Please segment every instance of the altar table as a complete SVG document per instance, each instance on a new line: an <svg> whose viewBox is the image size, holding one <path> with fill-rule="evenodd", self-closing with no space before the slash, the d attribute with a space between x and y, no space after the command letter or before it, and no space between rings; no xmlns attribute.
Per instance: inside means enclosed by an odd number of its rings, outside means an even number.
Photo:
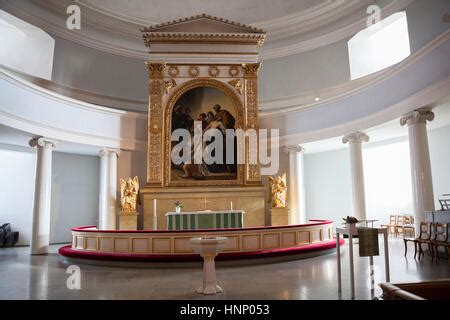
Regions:
<svg viewBox="0 0 450 320"><path fill-rule="evenodd" d="M167 230L185 230L231 228L243 228L244 226L243 220L244 210L228 210L216 211L204 210L206 211L182 212L170 212L166 213L167 223Z"/></svg>

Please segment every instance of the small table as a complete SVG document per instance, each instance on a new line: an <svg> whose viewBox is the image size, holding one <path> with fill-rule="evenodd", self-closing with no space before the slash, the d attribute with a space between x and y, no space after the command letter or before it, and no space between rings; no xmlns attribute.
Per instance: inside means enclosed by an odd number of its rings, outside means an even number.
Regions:
<svg viewBox="0 0 450 320"><path fill-rule="evenodd" d="M367 219L365 220L358 220L357 225L358 223L362 223L364 222L367 228L368 226L369 228L369 224L371 224L372 229L373 227L374 222L380 221L376 219ZM345 222L341 224L343 225L347 224L345 223Z"/></svg>
<svg viewBox="0 0 450 320"><path fill-rule="evenodd" d="M193 251L200 254L204 258L203 269L203 283L201 287L197 289L197 293L208 295L213 294L219 293L223 292L222 288L216 284L217 282L215 268L215 258L219 252L223 250L229 238L223 237L199 237L190 239L191 246Z"/></svg>
<svg viewBox="0 0 450 320"><path fill-rule="evenodd" d="M353 236L358 234L356 229L351 230L350 228L336 228L336 237L337 257L338 279L338 292L342 293L341 266L340 239L340 235L347 235L349 239L349 247L350 277L351 295L351 299L355 299L355 286L354 275L353 252ZM390 282L389 262L388 243L388 239L387 228L373 228L377 229L379 234L383 234L384 246L385 262L385 266L386 282ZM371 255L369 259L370 261L371 273L373 269L373 258Z"/></svg>

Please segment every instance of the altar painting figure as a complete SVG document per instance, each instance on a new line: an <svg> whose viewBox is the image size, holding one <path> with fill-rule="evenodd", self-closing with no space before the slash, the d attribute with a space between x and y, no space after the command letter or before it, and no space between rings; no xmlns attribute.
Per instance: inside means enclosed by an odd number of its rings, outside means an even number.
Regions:
<svg viewBox="0 0 450 320"><path fill-rule="evenodd" d="M197 87L186 92L178 99L174 105L172 113L172 132L177 129L185 129L190 132L192 144L191 151L191 163L182 163L177 165L172 162L171 169L171 181L196 180L233 180L237 179L236 150L236 141L234 141L232 148L235 150L233 163L226 163L226 129L236 130L236 113L232 103L232 99L219 89L211 87ZM194 164L194 158L195 148L202 148L204 151L206 146L214 142L215 138L208 142L195 146L193 142L194 140L194 121L198 121L201 125L201 129L203 133L210 129L216 129L221 133L223 144L222 159L216 163L208 164L203 161L201 164ZM172 147L180 142L178 141L172 141ZM213 156L216 156L213 150Z"/></svg>

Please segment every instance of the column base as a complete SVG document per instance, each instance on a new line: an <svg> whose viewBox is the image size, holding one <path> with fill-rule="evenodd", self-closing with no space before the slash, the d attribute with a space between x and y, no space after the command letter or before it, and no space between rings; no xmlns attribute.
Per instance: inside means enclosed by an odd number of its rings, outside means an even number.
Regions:
<svg viewBox="0 0 450 320"><path fill-rule="evenodd" d="M120 212L118 216L119 220L119 230L137 230L137 218L139 214L138 212Z"/></svg>
<svg viewBox="0 0 450 320"><path fill-rule="evenodd" d="M34 247L32 245L30 249L30 254L33 255L47 255L49 251L49 245L47 245L37 248Z"/></svg>
<svg viewBox="0 0 450 320"><path fill-rule="evenodd" d="M222 293L223 291L223 290L220 286L216 284L214 288L214 285L208 286L204 288L204 286L203 285L196 290L196 293L200 294L209 295L213 294Z"/></svg>
<svg viewBox="0 0 450 320"><path fill-rule="evenodd" d="M271 208L271 226L278 226L289 225L289 209L287 208L279 208L273 207L275 208Z"/></svg>

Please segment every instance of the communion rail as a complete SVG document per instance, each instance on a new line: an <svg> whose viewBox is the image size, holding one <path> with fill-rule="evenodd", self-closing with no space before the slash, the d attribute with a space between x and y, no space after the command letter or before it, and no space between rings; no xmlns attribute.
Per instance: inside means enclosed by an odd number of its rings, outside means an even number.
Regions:
<svg viewBox="0 0 450 320"><path fill-rule="evenodd" d="M72 244L61 248L59 252L61 256L71 259L78 259L133 262L195 262L202 261L200 257L191 250L190 239L194 237L215 236L223 236L229 239L223 252L217 257L217 261L283 257L293 259L327 253L331 250L335 249L336 243L333 237L333 222L329 220L311 220L308 224L284 226L277 226L225 229L186 230L172 231L162 230L154 231L140 230L136 231L120 230L99 230L94 226L78 227L72 228Z"/></svg>

